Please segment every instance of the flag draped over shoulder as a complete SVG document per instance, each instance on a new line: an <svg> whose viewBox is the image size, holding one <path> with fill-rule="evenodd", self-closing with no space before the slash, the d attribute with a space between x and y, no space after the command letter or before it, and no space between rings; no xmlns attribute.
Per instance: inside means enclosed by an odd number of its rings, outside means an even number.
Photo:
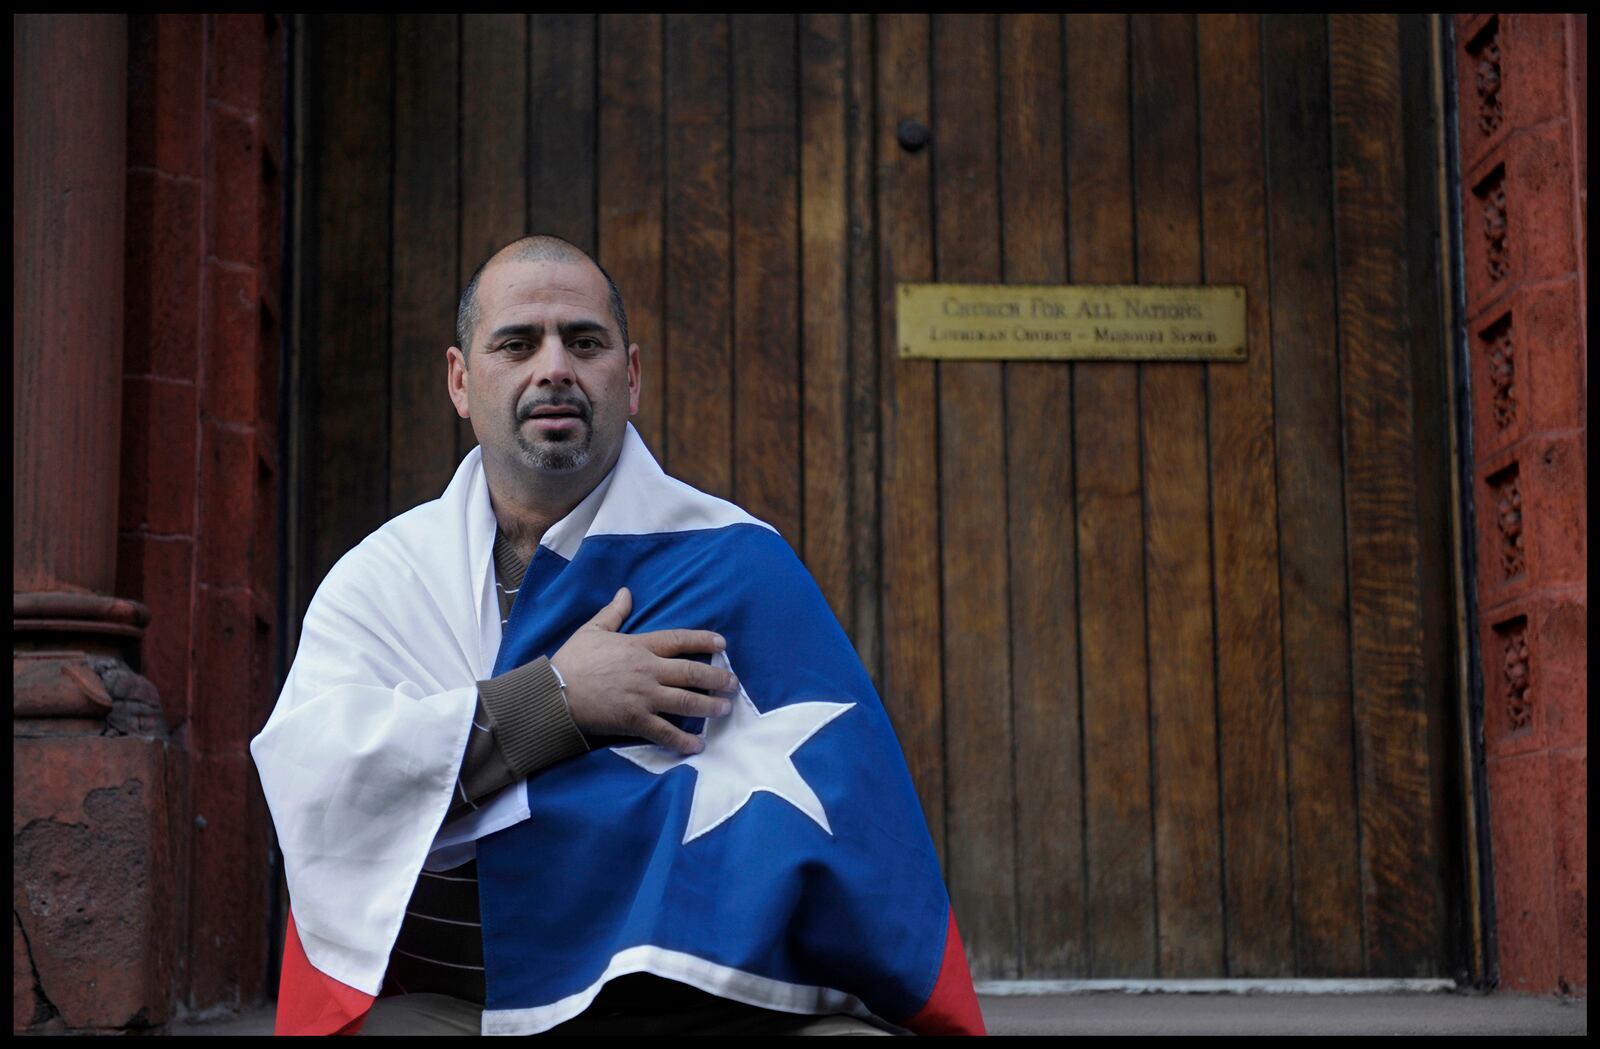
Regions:
<svg viewBox="0 0 1600 1049"><path fill-rule="evenodd" d="M361 691L294 697L321 722L338 721L331 705L408 703L431 708L411 720L381 713L339 736L376 754L387 727L436 736L414 756L370 759L379 783L352 783L325 817L339 823L364 801L358 818L402 827L397 836L374 827L362 836L381 854L363 885L333 885L324 876L360 864L358 852L338 844L336 863L317 853L336 843L330 828L299 856L289 846L295 819L315 819L302 797L284 811L266 786L289 872L292 913L307 964L297 978L311 989L293 1010L314 1030L350 1029L363 1001L344 1002L339 991L375 994L418 870L477 858L487 989L483 1033L536 1033L581 1013L610 978L646 971L751 1005L801 1014L850 1014L917 1033L983 1033L982 1020L938 863L899 745L870 680L809 574L777 532L737 508L664 475L630 424L617 466L589 497L547 533L527 571L501 640L488 561L494 525L478 536L470 484L484 485L473 451L442 499L396 519L367 541L428 512L467 531L433 536L426 550L465 571L459 599L386 637L369 622L373 643L400 645L431 666L425 679L394 678L391 664ZM673 720L706 740L696 756L631 739L555 764L504 791L473 817L420 837L412 827L439 827L464 747L476 681L554 652L624 585L634 598L625 633L677 628L715 630L728 641L719 656L741 680L729 717ZM289 756L289 738L268 746L307 653L304 641L283 700L253 750L258 760L325 782L347 776L318 766L319 754ZM408 569L396 563L371 612L398 599ZM434 667L422 631L440 632L456 650ZM397 783L397 767L410 766L417 783ZM409 799L404 816L388 794ZM469 691L462 710L452 690Z"/></svg>
<svg viewBox="0 0 1600 1049"><path fill-rule="evenodd" d="M378 992L411 893L451 801L477 698L477 681L489 676L500 641L500 620L490 571L496 524L477 448L463 460L445 494L386 523L333 566L307 609L295 658L273 713L251 746L284 860L291 909L279 993L277 1032L315 1034L355 1029ZM508 788L493 800L501 827L525 817L524 794Z"/></svg>

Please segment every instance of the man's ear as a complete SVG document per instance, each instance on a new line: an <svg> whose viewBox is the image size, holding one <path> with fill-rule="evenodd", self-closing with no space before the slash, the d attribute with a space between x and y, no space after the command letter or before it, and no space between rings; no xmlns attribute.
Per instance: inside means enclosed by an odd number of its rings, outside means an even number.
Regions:
<svg viewBox="0 0 1600 1049"><path fill-rule="evenodd" d="M458 347L452 346L447 349L447 389L452 402L459 416L464 419L470 418L469 396L468 398L470 378L465 354Z"/></svg>
<svg viewBox="0 0 1600 1049"><path fill-rule="evenodd" d="M639 404L642 385L642 374L640 360L640 352L638 344L634 343L628 347L628 370L630 397L630 417L637 415L639 411Z"/></svg>

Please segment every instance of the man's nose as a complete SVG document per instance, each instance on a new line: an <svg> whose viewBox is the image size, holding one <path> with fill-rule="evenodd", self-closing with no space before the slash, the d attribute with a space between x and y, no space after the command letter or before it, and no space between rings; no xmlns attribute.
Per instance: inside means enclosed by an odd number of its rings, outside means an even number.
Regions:
<svg viewBox="0 0 1600 1049"><path fill-rule="evenodd" d="M543 341L533 359L533 363L535 371L534 380L537 385L573 385L575 381L572 358L562 340L557 335L551 335Z"/></svg>

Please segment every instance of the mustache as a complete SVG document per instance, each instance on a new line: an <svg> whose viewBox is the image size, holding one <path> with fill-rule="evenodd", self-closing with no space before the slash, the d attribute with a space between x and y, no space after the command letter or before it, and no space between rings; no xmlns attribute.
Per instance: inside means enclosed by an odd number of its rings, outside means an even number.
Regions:
<svg viewBox="0 0 1600 1049"><path fill-rule="evenodd" d="M591 415L591 408L587 401L579 397L548 397L534 400L518 406L516 419L520 422L533 417L533 413L540 408L569 408L575 410L584 421L589 422Z"/></svg>

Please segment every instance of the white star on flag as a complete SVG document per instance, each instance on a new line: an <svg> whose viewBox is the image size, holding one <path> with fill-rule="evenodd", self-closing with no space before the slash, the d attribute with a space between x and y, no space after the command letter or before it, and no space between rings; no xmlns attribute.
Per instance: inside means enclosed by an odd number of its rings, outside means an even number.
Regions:
<svg viewBox="0 0 1600 1049"><path fill-rule="evenodd" d="M757 790L765 790L783 798L832 835L821 801L792 764L791 755L827 723L852 707L853 703L804 702L792 704L761 714L741 685L728 716L705 718L704 749L698 754L684 755L655 744L611 748L616 754L657 775L688 764L698 773L683 845L713 829L737 813ZM733 670L724 653L715 653L711 664Z"/></svg>

